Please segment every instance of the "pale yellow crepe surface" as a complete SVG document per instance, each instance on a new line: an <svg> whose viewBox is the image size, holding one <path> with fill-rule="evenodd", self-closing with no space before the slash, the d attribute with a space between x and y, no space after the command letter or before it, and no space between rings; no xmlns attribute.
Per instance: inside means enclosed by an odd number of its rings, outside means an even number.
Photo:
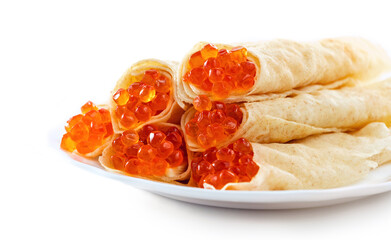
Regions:
<svg viewBox="0 0 391 240"><path fill-rule="evenodd" d="M291 140L303 138L314 134L343 131L361 128L370 122L381 121L385 122L389 124L391 120L391 79L390 79L364 86L350 87L337 90L324 90L306 94L301 94L292 98L281 98L270 101L257 102L251 103L246 103L242 106L247 117L234 138L244 137L253 142L263 143L276 142L286 142Z"/></svg>
<svg viewBox="0 0 391 240"><path fill-rule="evenodd" d="M352 133L332 133L313 136L290 143L252 144L254 151L254 160L260 167L258 173L250 182L244 183L229 183L223 189L238 190L284 190L307 189L319 189L334 188L344 186L355 183L363 178L373 169L391 160L391 132L384 123L375 122L368 125L356 132Z"/></svg>

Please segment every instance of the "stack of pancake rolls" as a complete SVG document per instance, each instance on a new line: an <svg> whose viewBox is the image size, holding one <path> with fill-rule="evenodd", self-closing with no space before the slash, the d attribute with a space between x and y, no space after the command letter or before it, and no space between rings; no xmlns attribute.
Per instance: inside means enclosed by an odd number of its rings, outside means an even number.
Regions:
<svg viewBox="0 0 391 240"><path fill-rule="evenodd" d="M181 63L151 59L143 60L132 65L117 82L111 93L107 104L97 106L90 101L82 106L81 113L68 120L60 147L70 153L97 160L108 171L146 179L208 189L235 190L282 190L335 188L352 184L361 180L372 170L391 161L391 80L383 77L391 67L391 60L382 48L364 39L355 37L344 37L308 42L299 42L288 40L279 40L234 44L216 44L201 42L195 45L185 56Z"/></svg>

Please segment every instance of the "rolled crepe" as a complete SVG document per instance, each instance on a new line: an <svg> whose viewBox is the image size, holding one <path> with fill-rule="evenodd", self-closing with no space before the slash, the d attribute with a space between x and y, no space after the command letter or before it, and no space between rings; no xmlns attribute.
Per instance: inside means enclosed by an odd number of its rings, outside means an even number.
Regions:
<svg viewBox="0 0 391 240"><path fill-rule="evenodd" d="M391 132L384 123L375 122L368 125L356 132L352 133L332 133L313 136L290 143L281 144L279 143L261 144L253 143L254 157L254 161L258 164L260 168L257 174L250 182L234 183L227 184L223 189L236 190L283 190L306 189L322 189L340 187L355 183L363 178L373 169L391 160Z"/></svg>
<svg viewBox="0 0 391 240"><path fill-rule="evenodd" d="M239 45L248 49L248 59L255 63L257 67L257 72L254 86L246 92L238 95L232 95L223 101L230 102L247 102L271 99L283 96L288 96L292 93L294 89L315 85L314 90L318 90L323 88L335 88L344 84L352 77L361 81L373 78L390 68L391 64L389 58L383 49L361 38L345 37L346 38L325 39L313 42L297 42L289 40L274 40L266 42L246 43L241 43L233 45L225 44L215 44L219 49L223 48L230 49L235 46ZM201 90L187 82L181 81L188 70L188 58L195 52L199 50L207 43L201 42L194 46L192 50L186 55L179 68L179 76L176 80L176 92L179 105L184 108L189 108L193 99L198 95L207 95L213 99L210 93ZM313 88L306 88L305 91L311 91Z"/></svg>
<svg viewBox="0 0 391 240"><path fill-rule="evenodd" d="M301 139L311 135L333 132L338 132L356 130L371 122L384 122L388 125L391 125L391 78L383 81L377 82L362 86L348 87L336 90L323 90L310 93L300 94L294 97L282 98L259 102L245 103L241 105L241 109L244 114L242 122L236 133L229 140L219 143L219 147L225 145L242 137L246 138L249 142L263 143L270 143L274 142L281 143L287 142L296 139ZM182 128L184 129L185 124L192 118L195 112L194 108L190 108L183 116L182 121ZM204 151L195 141L189 138L186 140L191 151Z"/></svg>
<svg viewBox="0 0 391 240"><path fill-rule="evenodd" d="M129 174L123 171L116 169L111 161L111 157L114 153L111 142L110 145L106 148L104 150L101 157L99 157L99 161L102 166L107 170L111 172L140 178L165 182L176 183L175 181L187 180L190 177L189 158L186 159L183 164L177 167L167 169L165 175L161 177L156 177L152 176L147 178L148 177L143 177ZM180 128L178 125L167 123L160 122L153 124L161 128L160 129L172 127L177 127L179 130ZM139 126L136 130L137 131L143 127ZM187 152L188 157L190 152ZM120 135L116 135L115 138L119 136Z"/></svg>
<svg viewBox="0 0 391 240"><path fill-rule="evenodd" d="M139 123L137 127L152 123L161 122L179 123L180 118L184 110L177 104L174 84L177 74L178 63L169 61L165 61L154 59L147 59L138 62L132 65L121 77L117 82L111 94L109 105L112 118L113 128L115 133L121 133L126 129L121 126L117 117L115 113L116 104L112 98L113 94L120 88L127 89L131 84L135 82L135 76L141 74L147 70L154 69L158 70L163 74L167 76L171 81L172 86L170 92L170 100L167 106L167 108L157 115L151 117L151 119L146 122Z"/></svg>

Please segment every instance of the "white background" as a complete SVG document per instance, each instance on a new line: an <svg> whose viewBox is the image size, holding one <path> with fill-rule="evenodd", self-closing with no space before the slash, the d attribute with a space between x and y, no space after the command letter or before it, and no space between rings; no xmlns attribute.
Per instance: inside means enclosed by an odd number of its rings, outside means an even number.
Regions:
<svg viewBox="0 0 391 240"><path fill-rule="evenodd" d="M381 44L387 49L391 50L391 12L385 1L356 1L352 2L332 1L235 1L214 2L210 1L110 1L106 2L96 1L0 1L0 96L1 100L0 135L1 156L0 175L0 239L146 239L205 239L209 238L242 239L390 239L391 211L391 192L355 202L329 207L302 210L258 211L222 209L194 205L163 198L88 172L78 168L60 154L58 146L63 124L71 116L78 113L80 106L89 99L99 103L109 98L109 92L125 69L137 60L152 57L179 61L188 49L198 41L231 42L248 41L277 38L287 38L303 40L345 35L363 36Z"/></svg>

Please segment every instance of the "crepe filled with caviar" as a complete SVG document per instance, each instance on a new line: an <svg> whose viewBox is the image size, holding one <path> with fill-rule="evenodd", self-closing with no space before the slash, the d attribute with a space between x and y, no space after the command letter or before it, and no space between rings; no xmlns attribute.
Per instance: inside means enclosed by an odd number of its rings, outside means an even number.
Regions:
<svg viewBox="0 0 391 240"><path fill-rule="evenodd" d="M358 131L349 133L332 133L313 136L288 143L276 143L262 144L252 143L253 159L259 167L259 169L252 179L246 182L238 182L236 176L231 177L231 181L220 188L230 190L285 190L308 189L321 189L334 188L353 184L364 178L370 171L384 164L388 163L391 159L391 130L383 123L375 122L369 124ZM203 187L210 188L214 188L214 182L209 180L202 181ZM209 175L204 174L204 179ZM215 180L209 176L209 179Z"/></svg>
<svg viewBox="0 0 391 240"><path fill-rule="evenodd" d="M373 78L390 68L390 60L383 49L361 38L341 38L327 39L311 42L299 42L288 40L276 40L252 43L244 43L235 45L223 44L209 44L202 42L198 44L186 55L179 68L179 74L176 83L178 103L184 108L190 107L193 100L197 95L205 95L215 100L224 99L225 102L249 102L288 96L297 91L310 92L325 88L337 88L342 85L350 83L351 77L360 81Z"/></svg>
<svg viewBox="0 0 391 240"><path fill-rule="evenodd" d="M239 104L218 102L212 102L205 96L199 96L195 98L194 107L189 109L182 117L182 126L185 130L189 149L193 151L200 151L215 146L222 146L243 137L252 142L263 143L282 143L312 135L333 132L340 132L358 129L371 122L381 121L391 126L391 78L383 81L366 84L362 86L346 87L336 90L321 90L310 93L303 93L296 96L264 101Z"/></svg>
<svg viewBox="0 0 391 240"><path fill-rule="evenodd" d="M114 134L111 121L111 116L107 106L106 105L98 106L89 101L81 107L81 114L78 114L70 118L65 126L66 133L63 136L61 142L61 148L65 151L89 158L95 158L101 155L103 150L109 145L113 138Z"/></svg>
<svg viewBox="0 0 391 240"><path fill-rule="evenodd" d="M116 133L120 133L128 129L133 129L148 123L165 122L178 122L183 112L183 111L178 105L175 99L174 88L174 80L177 76L177 68L178 64L174 62L164 61L153 59L148 59L137 62L130 67L117 82L110 99L110 109L114 131Z"/></svg>
<svg viewBox="0 0 391 240"><path fill-rule="evenodd" d="M99 159L100 164L110 171L122 174L160 181L172 182L175 180L185 180L189 178L188 158L188 154L183 136L179 126L167 123L156 123L142 126L134 130L127 130L117 135L110 145L103 151L103 155Z"/></svg>

